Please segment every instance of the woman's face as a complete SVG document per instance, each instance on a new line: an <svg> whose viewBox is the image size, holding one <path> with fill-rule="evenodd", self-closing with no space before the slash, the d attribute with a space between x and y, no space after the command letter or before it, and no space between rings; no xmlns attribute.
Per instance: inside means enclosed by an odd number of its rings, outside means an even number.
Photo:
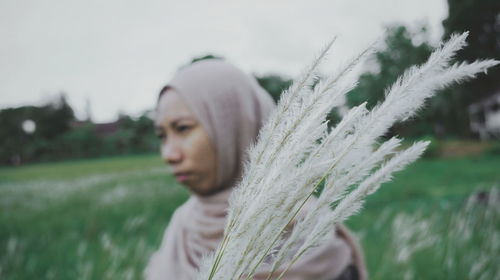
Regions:
<svg viewBox="0 0 500 280"><path fill-rule="evenodd" d="M171 167L177 181L185 185L194 192L200 195L208 195L216 192L216 156L214 147L208 135L193 113L184 101L176 91L169 89L160 98L158 105L155 123L157 134L161 140L161 153L162 157Z"/></svg>

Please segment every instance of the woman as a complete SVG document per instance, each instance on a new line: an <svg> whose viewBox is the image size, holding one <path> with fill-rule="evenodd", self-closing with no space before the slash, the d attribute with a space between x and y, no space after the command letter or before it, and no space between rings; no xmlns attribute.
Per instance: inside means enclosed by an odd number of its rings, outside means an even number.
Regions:
<svg viewBox="0 0 500 280"><path fill-rule="evenodd" d="M274 108L274 104L268 93L263 90L254 79L246 75L233 66L220 60L204 60L193 64L181 70L161 92L157 105L156 128L161 141L161 153L163 158L171 167L176 179L182 184L189 188L192 194L188 201L176 210L165 233L160 249L153 255L145 272L146 279L193 279L201 260L202 256L215 249L222 238L228 199L232 188L240 177L246 149L255 139L261 126ZM361 253L357 244L346 229L342 226L332 233L332 238L324 246L315 249L296 263L286 274L285 279L365 279L366 275ZM266 271L259 271L254 279L263 279L267 277Z"/></svg>

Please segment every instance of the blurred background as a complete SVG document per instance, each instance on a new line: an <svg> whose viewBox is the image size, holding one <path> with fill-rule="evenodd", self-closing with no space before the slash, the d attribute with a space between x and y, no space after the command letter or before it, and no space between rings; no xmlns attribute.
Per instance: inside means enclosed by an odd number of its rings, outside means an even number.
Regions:
<svg viewBox="0 0 500 280"><path fill-rule="evenodd" d="M150 255L159 245L163 231L174 209L185 201L188 194L171 176L158 155L158 143L153 130L154 107L159 90L180 67L201 59L222 58L251 73L275 100L313 56L333 35L339 36L328 60L345 60L378 37L384 41L379 50L359 71L359 86L347 97L345 109L367 100L370 107L383 98L385 89L411 65L423 63L439 42L455 32L470 31L467 48L457 55L458 61L486 58L500 59L500 2L495 0L474 0L286 1L117 1L0 1L0 279L138 279ZM433 140L424 158L403 172L368 200L365 209L348 223L362 241L372 279L431 279L449 277L456 279L500 279L500 200L497 189L500 182L500 66L474 80L439 92L415 118L392 128L387 136L399 135L409 142L420 139ZM334 123L342 115L341 110L329 115ZM328 61L323 71L328 73Z"/></svg>

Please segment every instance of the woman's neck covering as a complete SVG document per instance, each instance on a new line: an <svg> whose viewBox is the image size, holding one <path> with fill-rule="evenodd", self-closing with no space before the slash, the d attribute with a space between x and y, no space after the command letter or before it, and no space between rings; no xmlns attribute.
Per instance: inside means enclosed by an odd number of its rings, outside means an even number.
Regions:
<svg viewBox="0 0 500 280"><path fill-rule="evenodd" d="M185 280L194 279L202 257L215 249L222 239L228 204L228 199L234 185L240 177L246 150L256 138L259 130L274 108L274 104L269 94L262 89L254 79L228 63L218 60L206 60L195 63L180 70L166 87L176 90L185 101L201 123L208 134L214 145L217 157L217 187L220 191L213 195L204 197L193 194L188 201L176 210L164 235L160 249L153 255L145 272L146 280L168 279ZM338 234L332 230L332 238L324 245L313 250L301 259L289 270L284 278L290 280L319 279L331 280L339 276L348 265L354 263L364 272L361 253L356 242L346 230ZM255 279L265 279L267 275L265 269L258 272Z"/></svg>

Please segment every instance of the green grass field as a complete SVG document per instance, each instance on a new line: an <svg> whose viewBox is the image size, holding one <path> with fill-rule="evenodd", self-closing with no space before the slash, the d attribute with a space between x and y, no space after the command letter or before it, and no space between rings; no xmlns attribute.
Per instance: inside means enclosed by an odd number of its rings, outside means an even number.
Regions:
<svg viewBox="0 0 500 280"><path fill-rule="evenodd" d="M175 182L157 155L148 155L42 164L13 168L0 168L0 279L139 279L151 253L158 247L164 230L174 209L187 200L188 192ZM489 190L500 184L500 157L476 157L452 159L421 160L397 175L393 182L384 185L381 190L369 198L362 212L349 220L348 224L361 239L372 279L482 279L469 276L481 275L485 279L500 279L500 273L489 277L481 271L497 271L496 264L500 263L500 215L497 208L475 206L473 210L464 211L467 198L479 190ZM461 230L472 232L465 241ZM410 236L400 229L410 229Z"/></svg>

